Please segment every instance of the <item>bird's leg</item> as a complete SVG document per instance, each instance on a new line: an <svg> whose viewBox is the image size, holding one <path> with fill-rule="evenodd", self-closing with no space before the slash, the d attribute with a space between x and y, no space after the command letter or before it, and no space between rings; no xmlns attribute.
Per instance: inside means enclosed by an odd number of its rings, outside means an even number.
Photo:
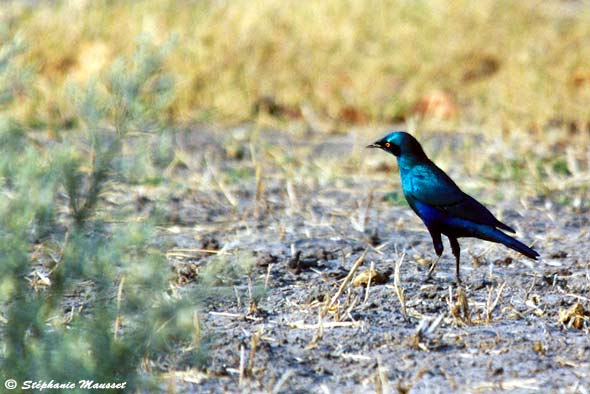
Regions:
<svg viewBox="0 0 590 394"><path fill-rule="evenodd" d="M456 280L458 285L462 284L461 283L460 274L460 246L457 240L457 238L453 237L449 237L450 244L451 246L452 252L456 259Z"/></svg>
<svg viewBox="0 0 590 394"><path fill-rule="evenodd" d="M430 266L426 280L428 281L432 278L432 274L438 263L441 257L443 250L443 246L441 237L441 233L438 232L430 228L428 228L432 239L435 251L438 257Z"/></svg>

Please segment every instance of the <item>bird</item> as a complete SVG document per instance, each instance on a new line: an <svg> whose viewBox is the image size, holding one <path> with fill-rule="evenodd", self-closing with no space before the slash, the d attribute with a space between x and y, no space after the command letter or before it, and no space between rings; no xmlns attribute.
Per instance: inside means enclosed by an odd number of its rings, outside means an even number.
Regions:
<svg viewBox="0 0 590 394"><path fill-rule="evenodd" d="M398 164L403 194L412 210L420 217L430 234L438 258L431 266L428 273L429 279L443 252L442 234L449 239L452 252L455 258L456 282L461 285L460 270L460 246L457 238L471 237L502 244L534 260L540 257L539 253L506 233L515 233L514 229L498 220L491 212L478 201L461 190L447 174L428 158L419 142L409 133L402 131L394 131L366 147L377 148L396 156Z"/></svg>

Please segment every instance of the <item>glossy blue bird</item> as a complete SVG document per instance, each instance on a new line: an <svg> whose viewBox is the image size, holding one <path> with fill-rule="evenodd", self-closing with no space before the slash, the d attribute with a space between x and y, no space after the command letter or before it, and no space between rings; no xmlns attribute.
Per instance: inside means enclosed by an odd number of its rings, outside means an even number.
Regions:
<svg viewBox="0 0 590 394"><path fill-rule="evenodd" d="M449 239L452 251L456 261L456 280L460 284L460 247L457 238L464 237L473 237L502 244L532 259L539 257L538 253L519 241L506 234L502 230L515 234L513 229L500 221L486 208L473 198L462 191L449 176L431 161L424 152L419 142L411 135L405 132L397 131L389 134L366 148L379 148L396 156L400 173L403 192L408 203L413 210L422 220L426 226L431 236L436 254L440 258L443 251L443 245L441 235L445 235ZM437 262L431 265L428 276L430 276Z"/></svg>

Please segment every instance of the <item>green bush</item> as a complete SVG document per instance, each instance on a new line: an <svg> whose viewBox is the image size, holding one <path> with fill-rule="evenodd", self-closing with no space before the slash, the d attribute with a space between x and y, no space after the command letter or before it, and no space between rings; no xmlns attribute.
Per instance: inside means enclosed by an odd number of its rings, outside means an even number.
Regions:
<svg viewBox="0 0 590 394"><path fill-rule="evenodd" d="M190 365L198 365L204 361L204 353L199 346L174 346L180 344L200 344L199 327L195 327L195 307L184 299L168 294L170 269L162 252L156 245L155 225L149 221L133 222L124 208L103 206L100 195L116 182L144 182L171 160L173 131L166 129L165 115L173 87L173 80L160 70L167 48L157 48L142 40L132 60L118 59L105 76L96 79L84 88L71 87L70 94L78 108L80 129L62 134L58 140L40 143L5 112L0 112L0 140L3 150L0 160L0 289L1 326L0 369L6 379L65 382L87 379L99 382L127 382L125 391L150 383L139 367L157 357L172 357ZM24 73L16 73L20 44L10 42L0 50L0 98L8 103L27 86ZM159 138L165 142L163 149L140 149L144 146L157 146ZM189 349L179 356L177 348Z"/></svg>

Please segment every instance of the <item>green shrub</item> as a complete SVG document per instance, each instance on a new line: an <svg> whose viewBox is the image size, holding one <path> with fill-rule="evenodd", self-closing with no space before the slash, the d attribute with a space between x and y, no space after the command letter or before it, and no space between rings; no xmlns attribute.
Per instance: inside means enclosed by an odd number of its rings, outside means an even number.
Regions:
<svg viewBox="0 0 590 394"><path fill-rule="evenodd" d="M65 382L88 379L98 382L127 382L126 389L133 389L150 382L147 378L143 379L140 366L157 357L172 357L190 365L197 365L205 360L203 351L198 346L178 347L179 343L200 343L199 328L195 326L195 306L185 300L168 294L170 269L164 255L156 246L156 227L148 221L132 221L123 208L102 206L101 194L116 182L141 182L171 160L173 131L166 129L165 114L173 86L171 78L163 73L161 67L167 48L155 48L143 40L132 60L118 59L103 80L96 79L83 89L72 86L69 92L78 106L80 130L62 134L59 141L40 143L30 137L7 112L0 113L0 140L4 149L0 159L0 289L1 334L0 368L6 379ZM0 49L0 96L5 100L12 100L15 80L14 65L19 56L18 45L12 43ZM166 142L166 149L144 150L136 147L156 143L160 137ZM143 162L139 174L130 162ZM178 355L178 348L190 349ZM117 221L107 220L116 215Z"/></svg>

